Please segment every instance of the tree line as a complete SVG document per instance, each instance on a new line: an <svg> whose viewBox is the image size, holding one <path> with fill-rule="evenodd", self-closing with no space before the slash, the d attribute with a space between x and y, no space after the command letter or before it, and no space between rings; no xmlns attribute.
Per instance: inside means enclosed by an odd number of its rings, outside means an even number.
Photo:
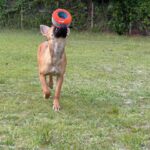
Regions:
<svg viewBox="0 0 150 150"><path fill-rule="evenodd" d="M51 15L54 10L58 8L63 8L68 10L72 14L73 20L71 27L77 30L87 30L111 32L116 32L119 34L141 34L150 35L150 0L75 0L77 1L71 0L0 0L0 28L22 28L20 29L28 28L38 28L40 24L44 24L51 25Z"/></svg>

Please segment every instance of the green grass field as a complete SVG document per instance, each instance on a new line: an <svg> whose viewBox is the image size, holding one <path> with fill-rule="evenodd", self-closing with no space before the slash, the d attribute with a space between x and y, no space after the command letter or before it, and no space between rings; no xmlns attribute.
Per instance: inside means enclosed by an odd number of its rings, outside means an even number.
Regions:
<svg viewBox="0 0 150 150"><path fill-rule="evenodd" d="M71 32L66 49L68 61L67 70L61 96L61 106L62 108L60 112L54 112L52 109L52 98L48 100L44 100L42 95L41 88L38 77L37 64L37 50L38 44L44 40L40 33L35 31L0 31L0 149L19 149L24 150L29 149L42 150L150 150L150 38L146 37L131 37L111 35L96 33L92 33L82 32L84 33ZM52 96L54 91L53 89Z"/></svg>

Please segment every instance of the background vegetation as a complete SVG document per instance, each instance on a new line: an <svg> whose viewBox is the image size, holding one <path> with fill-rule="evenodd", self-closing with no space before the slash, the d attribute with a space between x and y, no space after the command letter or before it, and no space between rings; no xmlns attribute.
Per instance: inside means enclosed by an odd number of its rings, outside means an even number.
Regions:
<svg viewBox="0 0 150 150"><path fill-rule="evenodd" d="M15 28L38 28L40 24L44 24L51 25L51 15L54 10L59 7L64 8L70 11L73 17L72 28L79 30L85 30L91 29L95 31L111 31L116 32L119 34L139 34L150 35L150 1L148 0L108 0L75 0L77 1L71 0L32 0L0 0L0 27Z"/></svg>

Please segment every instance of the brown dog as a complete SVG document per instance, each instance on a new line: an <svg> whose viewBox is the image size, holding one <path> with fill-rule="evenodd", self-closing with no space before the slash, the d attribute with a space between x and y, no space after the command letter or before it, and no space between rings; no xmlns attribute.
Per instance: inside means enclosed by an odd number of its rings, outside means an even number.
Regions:
<svg viewBox="0 0 150 150"><path fill-rule="evenodd" d="M65 72L67 61L65 52L66 38L69 32L70 31L68 27L64 25L58 28L53 26L51 27L46 26L44 25L40 25L40 30L43 36L45 36L47 39L48 40L44 42L39 45L38 52L38 57L39 73L40 81L41 83L44 96L46 99L50 97L50 91L49 87L52 88L53 88L53 76L56 76L56 81L57 79L55 93L53 103L53 108L55 111L59 111L60 107L59 102L60 94ZM46 76L49 76L49 80L47 84L46 80Z"/></svg>

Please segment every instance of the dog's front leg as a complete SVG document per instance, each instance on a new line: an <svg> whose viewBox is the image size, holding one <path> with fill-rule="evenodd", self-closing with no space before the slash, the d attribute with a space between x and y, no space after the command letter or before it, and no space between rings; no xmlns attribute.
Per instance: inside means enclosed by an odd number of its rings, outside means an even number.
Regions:
<svg viewBox="0 0 150 150"><path fill-rule="evenodd" d="M44 98L48 99L50 96L50 92L48 86L46 82L46 76L42 74L39 75L41 83L44 96Z"/></svg>
<svg viewBox="0 0 150 150"><path fill-rule="evenodd" d="M57 81L56 85L55 94L53 102L53 108L55 111L59 111L60 107L59 102L60 94L63 81L63 77L64 79L63 75L61 75L57 77Z"/></svg>

